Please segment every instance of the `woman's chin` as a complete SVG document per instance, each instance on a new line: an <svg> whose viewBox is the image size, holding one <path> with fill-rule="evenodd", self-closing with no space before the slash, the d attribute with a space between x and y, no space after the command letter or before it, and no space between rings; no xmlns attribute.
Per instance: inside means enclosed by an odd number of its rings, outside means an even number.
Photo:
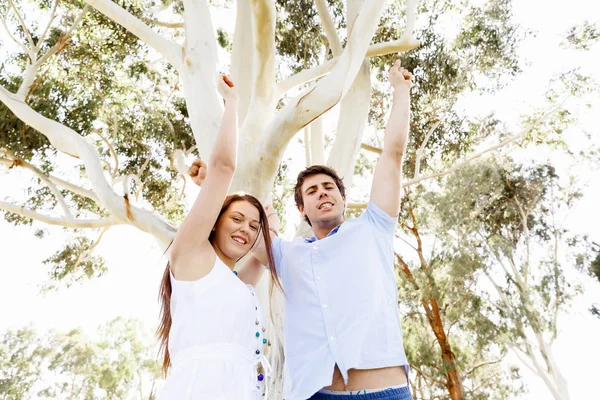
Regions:
<svg viewBox="0 0 600 400"><path fill-rule="evenodd" d="M249 249L243 248L230 248L225 254L225 256L237 262L240 259L246 255L249 251Z"/></svg>

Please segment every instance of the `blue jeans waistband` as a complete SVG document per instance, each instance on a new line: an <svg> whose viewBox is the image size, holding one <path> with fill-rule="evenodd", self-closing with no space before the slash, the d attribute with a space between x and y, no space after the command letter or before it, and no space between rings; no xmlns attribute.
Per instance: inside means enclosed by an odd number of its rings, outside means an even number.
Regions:
<svg viewBox="0 0 600 400"><path fill-rule="evenodd" d="M407 385L406 387L389 389L372 393L360 394L336 395L321 393L314 394L309 400L369 400L373 399L386 400L411 400L412 398L409 387Z"/></svg>

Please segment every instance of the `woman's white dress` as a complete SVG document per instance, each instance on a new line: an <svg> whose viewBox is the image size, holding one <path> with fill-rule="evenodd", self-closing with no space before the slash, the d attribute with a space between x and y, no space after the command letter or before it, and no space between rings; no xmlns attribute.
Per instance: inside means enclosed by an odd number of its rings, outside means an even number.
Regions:
<svg viewBox="0 0 600 400"><path fill-rule="evenodd" d="M257 296L252 286L245 284L216 256L216 262L209 274L197 281L177 281L171 273L172 294L171 299L171 310L172 322L168 346L171 358L172 366L165 384L158 398L160 400L189 400L193 399L228 400L249 400L262 399L262 386L270 368L262 352L266 343L263 320Z"/></svg>

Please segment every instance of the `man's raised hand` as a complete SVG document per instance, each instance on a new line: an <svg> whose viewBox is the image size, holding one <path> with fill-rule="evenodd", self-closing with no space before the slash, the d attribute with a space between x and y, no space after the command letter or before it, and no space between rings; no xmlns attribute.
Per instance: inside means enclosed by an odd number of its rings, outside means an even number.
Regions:
<svg viewBox="0 0 600 400"><path fill-rule="evenodd" d="M409 89L412 85L412 74L406 69L401 66L400 60L396 60L389 72L389 80L391 85L396 89L401 87L405 87Z"/></svg>

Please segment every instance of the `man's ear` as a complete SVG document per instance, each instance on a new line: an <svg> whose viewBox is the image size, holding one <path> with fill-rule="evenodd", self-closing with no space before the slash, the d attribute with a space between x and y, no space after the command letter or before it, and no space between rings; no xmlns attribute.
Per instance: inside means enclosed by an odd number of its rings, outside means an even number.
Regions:
<svg viewBox="0 0 600 400"><path fill-rule="evenodd" d="M297 205L297 208L299 212L300 212L303 217L307 216L306 215L304 208L304 206L302 205Z"/></svg>

